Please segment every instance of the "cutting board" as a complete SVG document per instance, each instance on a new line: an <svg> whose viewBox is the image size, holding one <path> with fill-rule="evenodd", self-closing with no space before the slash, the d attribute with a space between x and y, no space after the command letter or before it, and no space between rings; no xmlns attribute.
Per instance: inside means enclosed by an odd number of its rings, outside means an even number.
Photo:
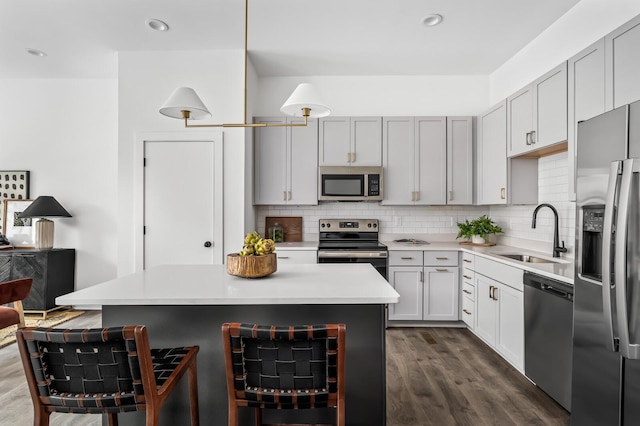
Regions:
<svg viewBox="0 0 640 426"><path fill-rule="evenodd" d="M302 217L266 217L265 224L265 234L267 234L269 228L276 223L280 224L283 228L283 234L284 242L302 242Z"/></svg>

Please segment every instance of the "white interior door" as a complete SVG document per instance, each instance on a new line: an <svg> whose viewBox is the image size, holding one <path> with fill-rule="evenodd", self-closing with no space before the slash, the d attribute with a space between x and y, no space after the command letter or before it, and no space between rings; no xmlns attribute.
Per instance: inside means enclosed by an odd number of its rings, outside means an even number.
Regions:
<svg viewBox="0 0 640 426"><path fill-rule="evenodd" d="M221 185L217 185L216 178L222 175L221 171L216 172L217 163L221 166L222 158L216 158L217 153L214 141L172 141L144 140L143 202L143 234L144 268L167 264L207 264L222 263L216 252L222 250L222 227L221 206L215 205L222 200Z"/></svg>

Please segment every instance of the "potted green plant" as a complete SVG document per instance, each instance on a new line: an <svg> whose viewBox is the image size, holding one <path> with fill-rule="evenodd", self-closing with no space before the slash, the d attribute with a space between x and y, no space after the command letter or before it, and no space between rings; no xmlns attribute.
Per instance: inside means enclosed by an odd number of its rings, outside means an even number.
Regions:
<svg viewBox="0 0 640 426"><path fill-rule="evenodd" d="M456 238L465 238L470 239L472 243L479 244L485 243L486 235L502 233L503 232L502 228L496 225L487 215L484 215L471 221L467 219L463 222L459 222L457 223L459 230L458 234Z"/></svg>

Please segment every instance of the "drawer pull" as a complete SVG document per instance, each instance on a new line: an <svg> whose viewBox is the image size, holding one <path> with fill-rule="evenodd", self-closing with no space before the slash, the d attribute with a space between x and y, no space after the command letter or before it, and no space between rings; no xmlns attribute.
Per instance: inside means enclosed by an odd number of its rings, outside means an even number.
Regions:
<svg viewBox="0 0 640 426"><path fill-rule="evenodd" d="M449 270L445 268L436 268L436 271L439 272L446 272Z"/></svg>
<svg viewBox="0 0 640 426"><path fill-rule="evenodd" d="M465 289L464 288L463 292L470 295L473 293L469 291Z"/></svg>
<svg viewBox="0 0 640 426"><path fill-rule="evenodd" d="M401 257L402 260L413 260L413 257Z"/></svg>
<svg viewBox="0 0 640 426"><path fill-rule="evenodd" d="M463 259L464 262L468 263L472 263L472 261L468 259Z"/></svg>
<svg viewBox="0 0 640 426"><path fill-rule="evenodd" d="M466 279L472 279L472 277L465 275L462 276Z"/></svg>
<svg viewBox="0 0 640 426"><path fill-rule="evenodd" d="M466 309L463 309L463 312L468 315L471 315L471 312Z"/></svg>
<svg viewBox="0 0 640 426"><path fill-rule="evenodd" d="M446 257L436 257L437 260L447 260L450 258Z"/></svg>
<svg viewBox="0 0 640 426"><path fill-rule="evenodd" d="M23 257L28 258L33 258L36 256L32 254L15 254L15 256Z"/></svg>
<svg viewBox="0 0 640 426"><path fill-rule="evenodd" d="M278 259L288 259L291 257L287 256L277 256Z"/></svg>

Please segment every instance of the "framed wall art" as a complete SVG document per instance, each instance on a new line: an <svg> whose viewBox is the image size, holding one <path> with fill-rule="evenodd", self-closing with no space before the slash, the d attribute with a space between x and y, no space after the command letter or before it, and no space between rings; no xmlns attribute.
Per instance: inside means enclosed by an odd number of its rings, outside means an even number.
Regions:
<svg viewBox="0 0 640 426"><path fill-rule="evenodd" d="M18 218L19 214L23 212L34 200L19 200L5 199L3 202L3 227L6 237L13 246L17 248L31 248L35 247L35 236L33 223L36 222L30 218Z"/></svg>
<svg viewBox="0 0 640 426"><path fill-rule="evenodd" d="M0 171L0 234L6 234L4 227L4 209L2 207L4 200L28 200L30 195L29 192L29 171Z"/></svg>

